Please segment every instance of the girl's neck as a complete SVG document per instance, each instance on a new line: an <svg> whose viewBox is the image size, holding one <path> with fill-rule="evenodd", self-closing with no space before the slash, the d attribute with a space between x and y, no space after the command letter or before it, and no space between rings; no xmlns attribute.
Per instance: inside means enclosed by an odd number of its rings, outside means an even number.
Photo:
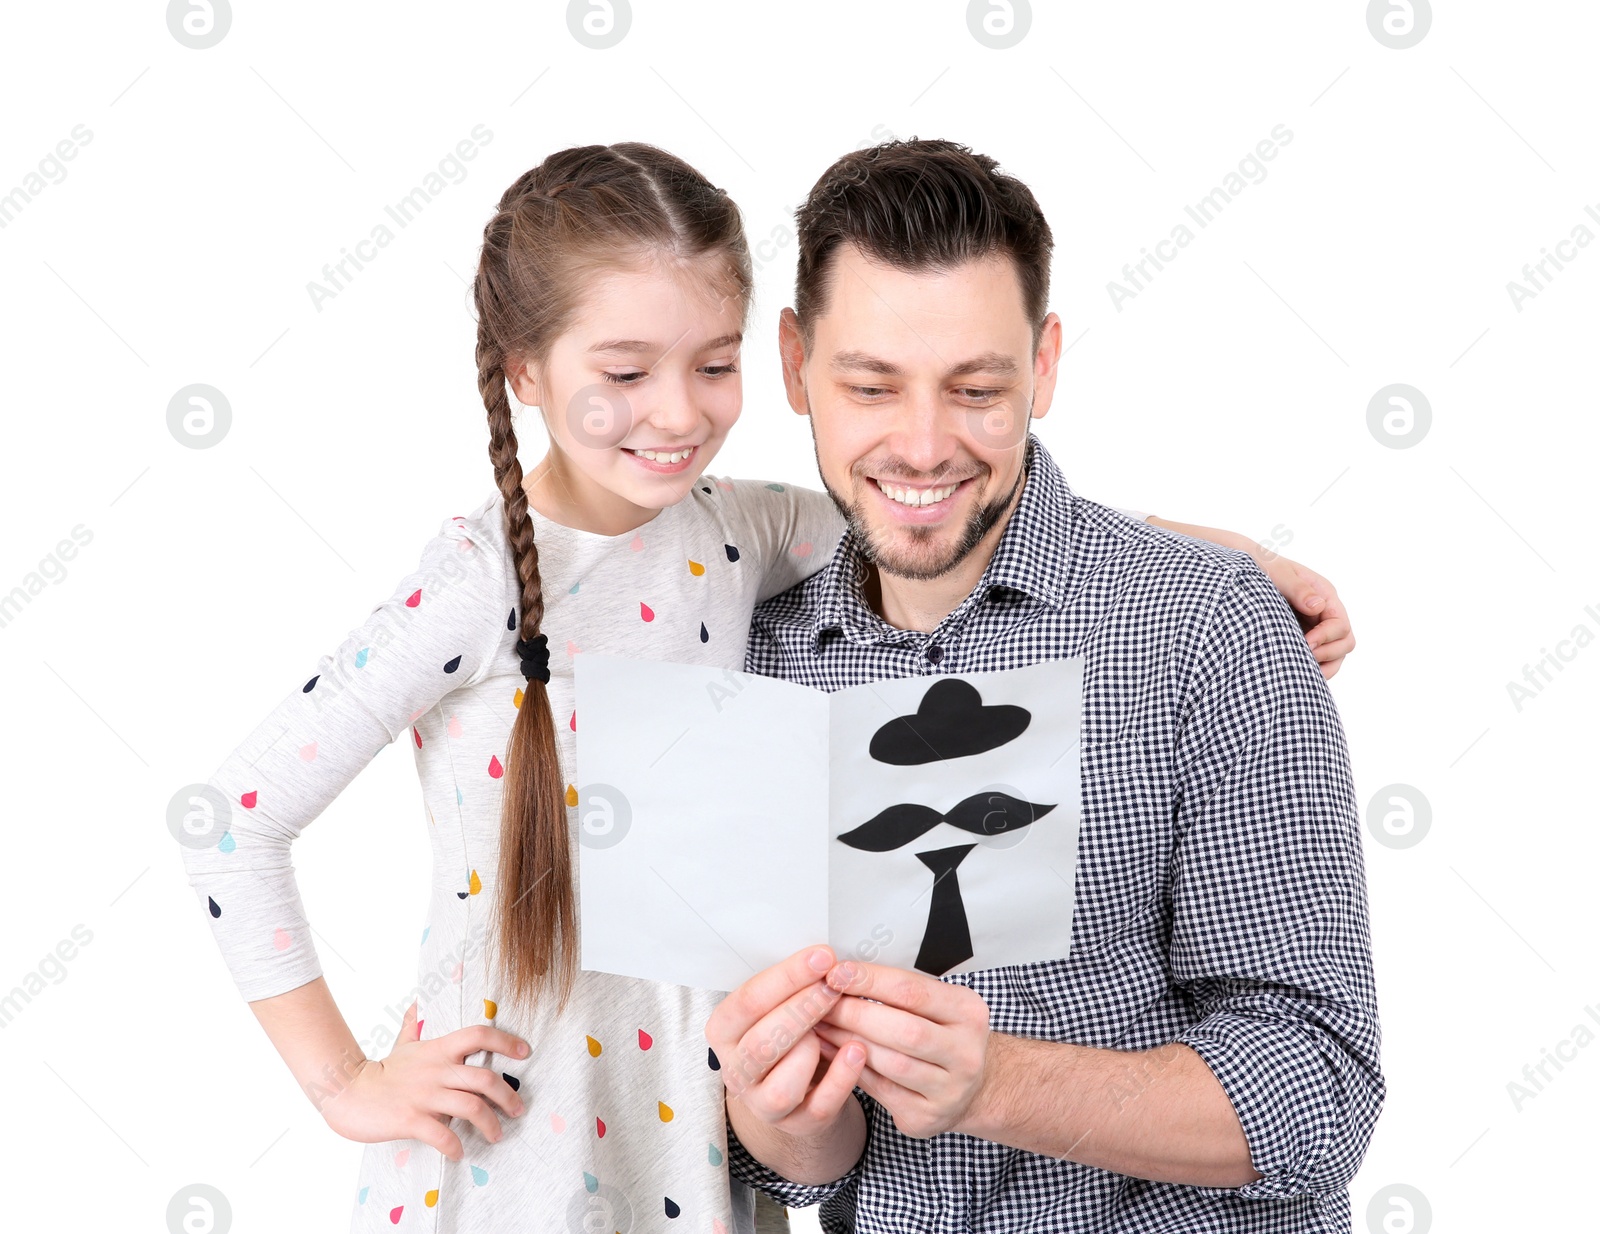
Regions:
<svg viewBox="0 0 1600 1234"><path fill-rule="evenodd" d="M551 449L524 478L523 486L531 507L548 520L573 529L603 536L621 535L636 529L654 518L661 511L637 505L601 487L570 464L558 450Z"/></svg>

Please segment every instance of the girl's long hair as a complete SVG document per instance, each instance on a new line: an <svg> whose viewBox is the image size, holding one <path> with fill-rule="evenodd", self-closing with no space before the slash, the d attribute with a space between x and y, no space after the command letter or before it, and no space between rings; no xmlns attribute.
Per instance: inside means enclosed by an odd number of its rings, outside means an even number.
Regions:
<svg viewBox="0 0 1600 1234"><path fill-rule="evenodd" d="M491 462L504 503L505 526L520 583L519 639L532 639L542 629L544 610L538 555L507 391L507 369L526 361L542 372L554 342L569 326L588 276L659 253L689 260L707 254L725 255L730 290L747 308L752 284L751 264L739 212L730 198L682 160L646 143L563 149L523 175L506 191L485 228L474 289L478 326L476 352L479 389L487 411ZM509 738L492 934L504 995L521 1003L552 991L564 1007L578 970L576 904L567 801L550 703L544 683L529 679ZM564 409L545 407L546 416L564 414Z"/></svg>

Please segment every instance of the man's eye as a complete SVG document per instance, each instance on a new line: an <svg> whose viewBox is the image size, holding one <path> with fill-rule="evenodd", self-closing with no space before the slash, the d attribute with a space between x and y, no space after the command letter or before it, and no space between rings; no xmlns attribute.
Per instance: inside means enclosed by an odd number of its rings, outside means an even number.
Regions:
<svg viewBox="0 0 1600 1234"><path fill-rule="evenodd" d="M989 401L999 396L1002 392L998 389L976 388L963 388L956 391L959 395L973 401Z"/></svg>
<svg viewBox="0 0 1600 1234"><path fill-rule="evenodd" d="M852 386L848 388L857 397L867 399L873 399L881 396L886 393L886 387Z"/></svg>
<svg viewBox="0 0 1600 1234"><path fill-rule="evenodd" d="M608 370L603 370L600 375L608 383L621 385L636 384L636 379L646 376L645 371L631 371L623 373L614 373Z"/></svg>

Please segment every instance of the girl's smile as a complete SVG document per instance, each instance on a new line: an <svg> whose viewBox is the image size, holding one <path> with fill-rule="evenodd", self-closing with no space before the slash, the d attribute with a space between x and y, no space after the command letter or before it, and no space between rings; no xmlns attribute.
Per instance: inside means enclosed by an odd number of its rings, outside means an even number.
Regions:
<svg viewBox="0 0 1600 1234"><path fill-rule="evenodd" d="M623 452L648 471L663 475L675 475L690 470L699 447L695 445L688 446L645 448L623 447Z"/></svg>

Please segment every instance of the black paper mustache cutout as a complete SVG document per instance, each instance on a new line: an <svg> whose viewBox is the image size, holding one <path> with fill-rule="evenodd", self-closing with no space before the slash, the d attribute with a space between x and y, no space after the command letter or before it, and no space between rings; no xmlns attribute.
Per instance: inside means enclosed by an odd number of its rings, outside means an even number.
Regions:
<svg viewBox="0 0 1600 1234"><path fill-rule="evenodd" d="M911 766L966 757L996 749L1019 737L1031 722L1031 713L1024 707L1006 704L984 705L977 689L968 682L954 677L938 679L925 693L914 715L899 716L878 728L871 740L868 753L874 760L892 765Z"/></svg>
<svg viewBox="0 0 1600 1234"><path fill-rule="evenodd" d="M975 794L962 800L945 814L925 805L906 803L888 807L868 821L836 837L843 843L860 851L886 852L915 840L943 821L960 829L977 835L994 835L1023 828L1056 808L1054 804L1037 804L1024 801L1005 793L992 791Z"/></svg>

